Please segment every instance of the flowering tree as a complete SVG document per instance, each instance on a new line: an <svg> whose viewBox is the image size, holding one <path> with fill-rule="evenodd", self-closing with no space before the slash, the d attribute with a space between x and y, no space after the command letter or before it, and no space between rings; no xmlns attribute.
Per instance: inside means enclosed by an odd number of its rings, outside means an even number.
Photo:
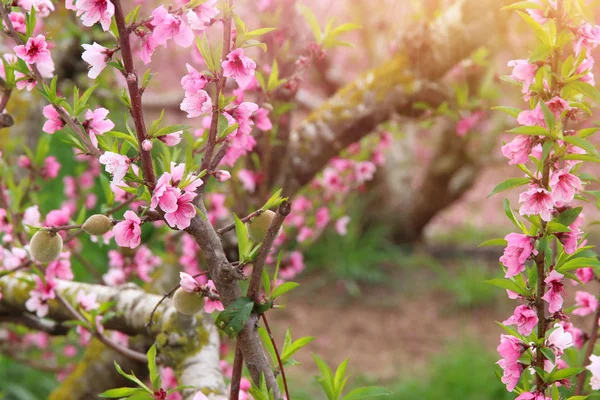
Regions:
<svg viewBox="0 0 600 400"><path fill-rule="evenodd" d="M599 262L586 241L582 227L584 223L583 207L575 207L574 200L585 200L584 187L596 179L582 171L583 163L600 161L596 147L587 139L599 129L583 125L591 113L589 101L597 103L600 99L591 70L594 62L590 51L600 44L600 27L589 22L589 14L583 2L559 0L553 1L519 2L511 6L533 30L538 42L528 58L510 61L513 72L508 79L522 87L522 94L529 107L524 110L512 107L497 107L517 118L519 126L508 131L518 135L501 148L510 165L518 167L525 177L511 178L498 185L491 194L525 185L526 189L520 194L518 215L506 199L504 205L505 213L519 231L488 243L506 245L501 261L506 277L489 282L507 290L508 297L519 302L512 315L501 324L508 334L502 335L498 351L502 358L498 363L503 372L501 379L509 391L516 391L518 400L537 399L583 399L590 385L593 390L600 389L597 356L593 355L597 340L599 315L597 297L585 291L577 291L575 307L564 307L567 280L582 285L595 280ZM587 333L571 324L570 314L583 316L595 313L591 332ZM583 350L583 356L578 355L575 348ZM570 382L577 375L576 383ZM588 370L591 374L588 385Z"/></svg>

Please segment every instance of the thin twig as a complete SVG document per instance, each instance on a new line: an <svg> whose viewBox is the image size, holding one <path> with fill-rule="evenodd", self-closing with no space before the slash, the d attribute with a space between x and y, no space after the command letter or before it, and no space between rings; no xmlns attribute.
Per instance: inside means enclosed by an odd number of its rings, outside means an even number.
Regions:
<svg viewBox="0 0 600 400"><path fill-rule="evenodd" d="M277 359L283 382L287 400L291 400L290 396L286 377L282 361L275 341L266 317L265 313L261 313L261 317L263 321L274 349Z"/></svg>
<svg viewBox="0 0 600 400"><path fill-rule="evenodd" d="M239 396L241 384L241 379L243 364L243 354L240 347L239 342L236 342L234 361L232 368L232 380L230 386L230 395L229 400L239 400Z"/></svg>
<svg viewBox="0 0 600 400"><path fill-rule="evenodd" d="M127 83L131 103L131 107L130 111L134 121L141 159L143 176L151 192L154 188L156 181L151 152L143 149L142 145L143 141L147 139L147 134L142 106L142 93L138 85L138 76L136 71L134 65L129 36L130 32L127 26L121 2L120 0L113 1L115 9L115 21L119 34L119 40L123 62L125 79Z"/></svg>
<svg viewBox="0 0 600 400"><path fill-rule="evenodd" d="M222 235L227 232L234 229L235 227L235 223L231 223L221 228L216 230L216 234ZM265 212L263 211L265 210L260 209L253 212L240 220L243 222L248 222L253 218Z"/></svg>
<svg viewBox="0 0 600 400"><path fill-rule="evenodd" d="M99 331L97 326L93 326L91 329L92 333L106 346L135 361L143 363L147 363L147 359L146 355L114 342ZM58 300L76 319L86 324L90 323L60 294L57 290L55 293Z"/></svg>

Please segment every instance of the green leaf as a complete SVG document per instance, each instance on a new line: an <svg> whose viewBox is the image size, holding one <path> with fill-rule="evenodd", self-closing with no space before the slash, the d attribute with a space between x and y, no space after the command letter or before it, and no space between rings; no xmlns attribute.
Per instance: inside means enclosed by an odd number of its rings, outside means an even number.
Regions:
<svg viewBox="0 0 600 400"><path fill-rule="evenodd" d="M516 118L517 118L520 113L522 110L516 107L504 106L494 106L496 107L491 107L492 110L497 110L502 111Z"/></svg>
<svg viewBox="0 0 600 400"><path fill-rule="evenodd" d="M527 14L520 11L516 11L521 17L533 30L536 35L540 40L544 44L549 45L553 44L548 34L544 28L537 22Z"/></svg>
<svg viewBox="0 0 600 400"><path fill-rule="evenodd" d="M543 353L546 358L552 362L552 364L555 364L555 353L551 349L544 347L545 348L540 348L541 352Z"/></svg>
<svg viewBox="0 0 600 400"><path fill-rule="evenodd" d="M157 352L155 343L153 344L147 353L149 373L149 376L151 380L153 389L157 390L161 387L160 375L157 370L156 359L156 354Z"/></svg>
<svg viewBox="0 0 600 400"><path fill-rule="evenodd" d="M300 12L307 21L312 30L315 41L319 44L321 43L323 39L321 29L319 25L318 21L314 13L307 7L299 3L297 6Z"/></svg>
<svg viewBox="0 0 600 400"><path fill-rule="evenodd" d="M583 138L578 136L565 136L563 140L565 142L581 148L587 151L588 153L598 155L598 152L594 144Z"/></svg>
<svg viewBox="0 0 600 400"><path fill-rule="evenodd" d="M527 234L527 230L523 224L519 221L516 218L511 208L510 203L508 199L504 199L504 203L503 204L505 213L510 220L526 234Z"/></svg>
<svg viewBox="0 0 600 400"><path fill-rule="evenodd" d="M566 226L555 221L550 221L549 223L548 221L546 228L548 233L563 232L570 232L570 229Z"/></svg>
<svg viewBox="0 0 600 400"><path fill-rule="evenodd" d="M552 382L560 380L569 378L576 375L585 370L584 368L572 367L568 368L566 368L555 371L548 377L548 382Z"/></svg>
<svg viewBox="0 0 600 400"><path fill-rule="evenodd" d="M250 250L251 242L250 242L246 226L234 213L235 226L236 234L238 242L238 246L239 258L240 262L244 262Z"/></svg>
<svg viewBox="0 0 600 400"><path fill-rule="evenodd" d="M346 372L348 363L348 359L345 359L338 367L335 374L333 383L335 392L335 397L338 398L340 397L342 391L346 381Z"/></svg>
<svg viewBox="0 0 600 400"><path fill-rule="evenodd" d="M377 387L371 386L373 387L365 387L356 389L350 392L342 398L345 400L349 400L368 399L372 398L377 397L389 396L393 394L392 392L385 388Z"/></svg>
<svg viewBox="0 0 600 400"><path fill-rule="evenodd" d="M124 372L116 361L114 361L114 364L116 369L118 373L127 379L135 383L147 392L151 394L153 393L149 388L132 373L133 374L128 374Z"/></svg>
<svg viewBox="0 0 600 400"><path fill-rule="evenodd" d="M481 243L481 244L478 245L478 247L495 246L500 246L504 247L507 245L507 241L505 239L501 238L497 238L495 239L491 239Z"/></svg>
<svg viewBox="0 0 600 400"><path fill-rule="evenodd" d="M544 9L544 5L542 4L530 1L520 1L504 7L503 6L502 10L525 9Z"/></svg>
<svg viewBox="0 0 600 400"><path fill-rule="evenodd" d="M317 355L313 354L313 357L317 365L321 375L316 377L318 382L322 387L326 394L330 400L338 400L334 398L333 376L332 371L324 361L320 359Z"/></svg>
<svg viewBox="0 0 600 400"><path fill-rule="evenodd" d="M581 257L569 260L563 264L556 267L556 271L561 273L572 270L580 268L593 267L600 267L600 262L596 258Z"/></svg>
<svg viewBox="0 0 600 400"><path fill-rule="evenodd" d="M544 116L544 120L550 132L553 132L556 121L555 116L549 109L545 102L541 101L537 104L540 104Z"/></svg>
<svg viewBox="0 0 600 400"><path fill-rule="evenodd" d="M514 128L507 131L507 132L512 133L523 134L523 135L546 136L551 136L547 129L539 126L520 126L515 128Z"/></svg>
<svg viewBox="0 0 600 400"><path fill-rule="evenodd" d="M568 209L562 212L559 216L555 218L555 221L563 225L568 226L572 224L577 218L581 212L582 211L582 207L578 207L574 208Z"/></svg>
<svg viewBox="0 0 600 400"><path fill-rule="evenodd" d="M497 185L487 197L488 198L497 193L513 188L525 185L531 182L531 179L527 178L510 178Z"/></svg>
<svg viewBox="0 0 600 400"><path fill-rule="evenodd" d="M299 350L313 341L316 337L302 337L288 345L283 348L281 357L282 361L287 360L295 353Z"/></svg>
<svg viewBox="0 0 600 400"><path fill-rule="evenodd" d="M271 299L274 299L292 290L300 285L299 283L293 282L284 282L275 288L271 296Z"/></svg>
<svg viewBox="0 0 600 400"><path fill-rule="evenodd" d="M585 138L592 135L597 132L600 128L600 127L596 127L592 128L585 128L578 131L577 134L578 137Z"/></svg>
<svg viewBox="0 0 600 400"><path fill-rule="evenodd" d="M254 304L249 298L245 297L239 298L231 304L225 310L220 313L215 322L218 327L231 338L235 338L244 327L252 311Z"/></svg>
<svg viewBox="0 0 600 400"><path fill-rule="evenodd" d="M152 135L155 137L158 137L177 132L180 132L191 128L191 126L190 125L180 124L174 124L176 125L172 125L164 127L160 129Z"/></svg>
<svg viewBox="0 0 600 400"><path fill-rule="evenodd" d="M600 163L600 157L590 154L568 154L564 156L563 155L563 160L573 160L584 161Z"/></svg>
<svg viewBox="0 0 600 400"><path fill-rule="evenodd" d="M570 82L566 87L572 88L590 99L592 99L595 103L600 104L600 91L593 86L585 82L579 81Z"/></svg>
<svg viewBox="0 0 600 400"><path fill-rule="evenodd" d="M486 283L505 289L507 289L520 294L524 294L523 290L513 281L509 279L500 278L496 278L494 279L483 281Z"/></svg>
<svg viewBox="0 0 600 400"><path fill-rule="evenodd" d="M146 393L146 391L140 388L134 388L124 387L120 388L110 389L98 395L99 397L104 398L122 398L131 396L135 394L142 393Z"/></svg>
<svg viewBox="0 0 600 400"><path fill-rule="evenodd" d="M271 292L271 281L268 273L266 269L264 269L263 268L261 277L263 286L266 294L269 296Z"/></svg>

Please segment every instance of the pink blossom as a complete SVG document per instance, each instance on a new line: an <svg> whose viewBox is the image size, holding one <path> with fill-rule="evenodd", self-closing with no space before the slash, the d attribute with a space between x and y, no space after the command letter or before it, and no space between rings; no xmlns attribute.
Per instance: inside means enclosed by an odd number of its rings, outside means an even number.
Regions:
<svg viewBox="0 0 600 400"><path fill-rule="evenodd" d="M516 307L513 314L510 318L503 322L504 325L517 325L519 333L525 336L529 335L538 322L536 311L525 305L521 305Z"/></svg>
<svg viewBox="0 0 600 400"><path fill-rule="evenodd" d="M165 44L172 37L176 44L182 47L187 47L191 46L194 40L194 33L187 23L180 15L170 14L165 7L161 5L152 12L152 24L155 28L152 34L156 39L158 44L161 45Z"/></svg>
<svg viewBox="0 0 600 400"><path fill-rule="evenodd" d="M43 109L43 114L48 120L44 124L42 130L47 133L52 134L61 129L65 126L65 123L60 116L56 110L53 105L46 105Z"/></svg>
<svg viewBox="0 0 600 400"><path fill-rule="evenodd" d="M302 243L306 241L311 238L314 234L314 231L310 228L305 226L300 229L296 239L299 243Z"/></svg>
<svg viewBox="0 0 600 400"><path fill-rule="evenodd" d="M531 152L531 136L519 135L510 142L502 146L502 154L511 161L508 162L509 165L524 164L529 160L529 155Z"/></svg>
<svg viewBox="0 0 600 400"><path fill-rule="evenodd" d="M485 114L481 111L476 111L467 117L460 119L456 126L456 132L459 137L463 137L476 126L483 116Z"/></svg>
<svg viewBox="0 0 600 400"><path fill-rule="evenodd" d="M576 193L582 190L582 185L581 180L577 176L570 173L568 168L564 168L553 172L549 183L552 190L552 195L554 202L569 203L573 200Z"/></svg>
<svg viewBox="0 0 600 400"><path fill-rule="evenodd" d="M247 169L241 169L237 175L245 190L249 193L254 193L259 182L260 173L259 174Z"/></svg>
<svg viewBox="0 0 600 400"><path fill-rule="evenodd" d="M195 278L188 274L184 272L180 272L180 287L185 291L191 293L197 292L201 291L201 287L199 283L195 280Z"/></svg>
<svg viewBox="0 0 600 400"><path fill-rule="evenodd" d="M522 342L516 337L502 334L500 343L497 348L498 352L502 358L508 361L516 361L519 359L525 348Z"/></svg>
<svg viewBox="0 0 600 400"><path fill-rule="evenodd" d="M115 11L114 6L110 0L77 0L75 4L78 16L81 16L82 24L87 27L90 27L99 22L101 25L103 30L106 31L110 30L111 21Z"/></svg>
<svg viewBox="0 0 600 400"><path fill-rule="evenodd" d="M40 34L34 37L30 37L27 41L25 45L18 45L13 48L16 55L28 64L35 64L52 63L51 55L44 35Z"/></svg>
<svg viewBox="0 0 600 400"><path fill-rule="evenodd" d="M253 120L257 128L262 131L268 131L272 129L272 124L267 115L271 112L264 108L258 108L253 116Z"/></svg>
<svg viewBox="0 0 600 400"><path fill-rule="evenodd" d="M140 244L141 238L141 226L140 228L141 220L133 211L129 210L124 213L124 220L116 224L113 229L115 236L116 244L122 247L136 248Z"/></svg>
<svg viewBox="0 0 600 400"><path fill-rule="evenodd" d="M130 164L130 160L127 156L107 151L99 157L99 162L105 166L105 170L112 175L113 175L112 184L116 185L120 184L127 173Z"/></svg>
<svg viewBox="0 0 600 400"><path fill-rule="evenodd" d="M189 64L186 63L186 67L188 72L181 80L181 86L185 91L185 95L188 96L193 95L207 86L208 80L203 74L199 72L193 67Z"/></svg>
<svg viewBox="0 0 600 400"><path fill-rule="evenodd" d="M176 145L180 143L181 141L181 136L183 132L184 131L179 131L177 132L176 132L165 135L158 136L157 138L166 145L171 147Z"/></svg>
<svg viewBox="0 0 600 400"><path fill-rule="evenodd" d="M133 261L133 264L136 268L138 277L145 282L149 282L152 280L150 274L155 267L161 264L161 260L160 257L154 255L148 247L143 245L138 248Z"/></svg>
<svg viewBox="0 0 600 400"><path fill-rule="evenodd" d="M35 10L38 18L43 18L47 17L50 13L55 10L55 8L51 0L19 0L18 3L19 6L24 8L28 12L30 12L32 8Z"/></svg>
<svg viewBox="0 0 600 400"><path fill-rule="evenodd" d="M199 90L195 93L190 95L186 95L180 105L181 110L187 113L187 118L193 118L208 113L212 111L212 102L207 92L203 90Z"/></svg>
<svg viewBox="0 0 600 400"><path fill-rule="evenodd" d="M205 301L204 307L204 311L208 313L211 313L216 310L217 311L223 311L224 307L221 301L219 300L211 300L211 299L207 297ZM213 281L211 280L210 279L206 285L207 289L216 294L216 288Z"/></svg>
<svg viewBox="0 0 600 400"><path fill-rule="evenodd" d="M592 25L586 22L585 22L577 29L576 36L577 41L574 46L575 52L578 56L582 48L586 48L588 52L600 44L600 26L596 25Z"/></svg>
<svg viewBox="0 0 600 400"><path fill-rule="evenodd" d="M562 118L561 117L561 115L563 111L567 110L567 111L571 109L571 107L568 103L568 102L561 98L557 96L556 96L551 99L545 103L550 111L555 115L556 119Z"/></svg>
<svg viewBox="0 0 600 400"><path fill-rule="evenodd" d="M375 164L369 161L363 161L356 164L355 168L356 180L359 185L365 182L373 179L376 168Z"/></svg>
<svg viewBox="0 0 600 400"><path fill-rule="evenodd" d="M551 398L546 396L542 393L538 392L534 393L528 392L523 392L514 400L551 400Z"/></svg>
<svg viewBox="0 0 600 400"><path fill-rule="evenodd" d="M522 365L516 361L501 359L497 363L503 370L503 375L501 381L505 384L508 391L512 392L518 383L521 375L524 369Z"/></svg>
<svg viewBox="0 0 600 400"><path fill-rule="evenodd" d="M190 11L186 14L187 18L189 24L192 29L201 31L208 27L212 19L213 19L221 12L214 6L217 0L208 0L199 6Z"/></svg>
<svg viewBox="0 0 600 400"><path fill-rule="evenodd" d="M515 233L511 233L504 237L508 244L499 260L507 269L505 277L508 278L515 276L522 272L525 268L525 263L529 257L533 254L534 250L533 245L533 238L526 235Z"/></svg>
<svg viewBox="0 0 600 400"><path fill-rule="evenodd" d="M231 136L235 136L237 134L248 135L251 133L252 127L255 124L251 118L254 113L258 110L258 106L254 103L250 102L243 102L232 111L232 116L239 125L238 129L231 134Z"/></svg>
<svg viewBox="0 0 600 400"><path fill-rule="evenodd" d="M77 294L76 301L79 306L84 310L88 312L98 308L99 304L97 301L97 295L94 293L87 294L81 289Z"/></svg>
<svg viewBox="0 0 600 400"><path fill-rule="evenodd" d="M539 103L538 103L534 109L530 110L524 110L520 112L517 118L517 122L522 125L529 126L540 126L546 128L546 124L544 118L543 112Z"/></svg>
<svg viewBox="0 0 600 400"><path fill-rule="evenodd" d="M22 34L26 34L26 23L25 16L23 13L17 12L12 12L10 13L9 14L9 18L13 27L15 31ZM6 23L2 22L4 29L6 30L7 28Z"/></svg>
<svg viewBox="0 0 600 400"><path fill-rule="evenodd" d="M565 331L563 327L557 324L555 327L556 328L549 336L546 342L548 346L553 348L557 356L561 356L566 348L573 346L573 341L571 333Z"/></svg>
<svg viewBox="0 0 600 400"><path fill-rule="evenodd" d="M49 156L44 159L44 165L40 169L40 175L43 179L47 180L49 179L53 179L57 177L61 167L61 165L54 156Z"/></svg>
<svg viewBox="0 0 600 400"><path fill-rule="evenodd" d="M146 65L150 63L152 56L154 52L160 45L157 38L151 34L147 34L140 35L142 42L142 47L140 53L140 57Z"/></svg>
<svg viewBox="0 0 600 400"><path fill-rule="evenodd" d="M594 312L595 312L598 306L598 302L597 298L593 295L589 293L581 291L576 291L576 302L577 308L572 313L576 315L585 316Z"/></svg>
<svg viewBox="0 0 600 400"><path fill-rule="evenodd" d="M565 253L568 254L573 254L577 250L578 246L578 242L581 238L584 233L580 230L571 228L571 232L565 232L555 233L555 235L560 241L563 244Z"/></svg>
<svg viewBox="0 0 600 400"><path fill-rule="evenodd" d="M150 151L153 147L152 141L147 139L145 139L142 143L142 149L145 151Z"/></svg>
<svg viewBox="0 0 600 400"><path fill-rule="evenodd" d="M594 64L594 57L589 56L584 60L582 61L576 69L575 74L582 74L588 71L585 75L580 78L581 81L588 83L593 86L595 86L595 80L593 72L592 72Z"/></svg>
<svg viewBox="0 0 600 400"><path fill-rule="evenodd" d="M45 273L47 278L55 278L65 280L73 280L74 276L71 267L70 256L70 252L62 252L57 260L50 262L47 267Z"/></svg>
<svg viewBox="0 0 600 400"><path fill-rule="evenodd" d="M279 276L284 280L288 280L292 279L304 270L305 266L302 252L297 250L290 253L288 261L280 266Z"/></svg>
<svg viewBox="0 0 600 400"><path fill-rule="evenodd" d="M82 46L85 50L82 55L82 59L89 64L88 77L92 79L97 78L102 71L106 66L109 59L108 54L108 49L95 42L91 45L87 44L83 44Z"/></svg>
<svg viewBox="0 0 600 400"><path fill-rule="evenodd" d="M529 8L531 9L526 9L527 13L531 16L532 19L540 24L544 24L548 19L546 16L547 9ZM548 0L548 4L552 10L557 10L557 4L556 0ZM533 0L531 1L540 5L546 5L540 0ZM539 399L534 399L537 400Z"/></svg>
<svg viewBox="0 0 600 400"><path fill-rule="evenodd" d="M563 300L562 295L565 294L564 285L562 281L563 275L559 273L555 270L552 270L544 281L549 287L549 290L543 295L542 299L549 303L549 310L551 313L558 312L562 308Z"/></svg>
<svg viewBox="0 0 600 400"><path fill-rule="evenodd" d="M350 221L350 217L346 215L337 220L335 223L335 229L336 231L339 235L344 236L347 234L347 227Z"/></svg>
<svg viewBox="0 0 600 400"><path fill-rule="evenodd" d="M171 227L176 227L179 229L184 229L190 226L191 220L196 214L196 210L191 201L196 197L195 193L185 192L178 196L175 210L167 212L165 215L165 219Z"/></svg>
<svg viewBox="0 0 600 400"><path fill-rule="evenodd" d="M240 87L245 87L251 80L255 73L256 63L248 57L244 56L244 52L242 48L237 48L228 54L226 59L222 63L224 77L230 77L234 79Z"/></svg>
<svg viewBox="0 0 600 400"><path fill-rule="evenodd" d="M532 64L529 64L527 60L512 60L508 62L508 67L513 67L513 71L511 75L511 78L523 83L523 88L522 92L525 94L529 92L530 85L533 83L538 67Z"/></svg>
<svg viewBox="0 0 600 400"><path fill-rule="evenodd" d="M36 226L40 225L41 213L40 215L39 207L38 205L34 205L25 209L22 220L22 223L25 225Z"/></svg>
<svg viewBox="0 0 600 400"><path fill-rule="evenodd" d="M25 304L26 309L31 312L36 312L37 316L41 318L45 317L48 314L49 308L48 302L56 297L55 290L57 283L52 279L48 279L44 282L37 274L34 278L36 282L36 286L30 293L30 297Z"/></svg>
<svg viewBox="0 0 600 400"><path fill-rule="evenodd" d="M196 393L192 400L209 400L208 398L205 394L200 391L201 392Z"/></svg>
<svg viewBox="0 0 600 400"><path fill-rule="evenodd" d="M590 364L585 368L590 371L592 375L590 382L591 388L594 390L600 390L600 356L594 355L590 355Z"/></svg>
<svg viewBox="0 0 600 400"><path fill-rule="evenodd" d="M50 344L50 339L48 334L43 332L36 332L34 333L28 333L24 335L23 340L25 344L29 345L33 345L40 349L47 349Z"/></svg>
<svg viewBox="0 0 600 400"><path fill-rule="evenodd" d="M546 190L545 188L533 187L520 195L519 202L523 203L519 211L520 215L539 215L541 219L548 222L552 219L552 212L553 212L555 203L551 193Z"/></svg>
<svg viewBox="0 0 600 400"><path fill-rule="evenodd" d="M593 268L580 268L575 271L575 273L577 277L582 283L586 283L592 281L594 278L595 274Z"/></svg>
<svg viewBox="0 0 600 400"><path fill-rule="evenodd" d="M54 210L50 211L46 216L45 223L44 225L48 227L54 227L59 226L68 225L70 217L70 210L65 207L60 208L62 209Z"/></svg>
<svg viewBox="0 0 600 400"><path fill-rule="evenodd" d="M320 207L315 214L315 215L316 222L315 223L317 228L320 229L324 228L329 223L330 219L330 213L328 208L326 207Z"/></svg>
<svg viewBox="0 0 600 400"><path fill-rule="evenodd" d="M218 170L214 172L214 177L218 180L216 181L223 182L227 181L231 178L231 174L228 171L224 170Z"/></svg>
<svg viewBox="0 0 600 400"><path fill-rule="evenodd" d="M107 109L101 107L93 111L92 110L88 110L85 115L86 120L84 121L84 125L86 129L90 136L91 141L96 148L98 147L98 141L95 135L102 135L107 132L113 129L115 125L110 119L106 119L109 112Z"/></svg>
<svg viewBox="0 0 600 400"><path fill-rule="evenodd" d="M17 161L17 165L22 168L26 168L27 169L32 167L32 163L30 158L28 156L22 155L18 157Z"/></svg>

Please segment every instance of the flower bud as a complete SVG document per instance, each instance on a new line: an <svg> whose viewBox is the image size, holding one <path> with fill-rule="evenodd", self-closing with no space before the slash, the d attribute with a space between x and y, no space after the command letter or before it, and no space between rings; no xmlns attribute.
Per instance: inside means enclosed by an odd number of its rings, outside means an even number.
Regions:
<svg viewBox="0 0 600 400"><path fill-rule="evenodd" d="M178 288L173 297L173 304L177 312L178 312L184 315L193 315L199 312L203 308L204 304L204 298L199 294L195 292L191 293L187 292L181 288Z"/></svg>
<svg viewBox="0 0 600 400"><path fill-rule="evenodd" d="M85 222L81 228L88 234L98 236L103 235L112 229L113 226L111 220L106 216L102 214L96 214L89 217Z"/></svg>
<svg viewBox="0 0 600 400"><path fill-rule="evenodd" d="M146 139L142 142L142 146L143 150L148 151L150 151L152 149L153 145L151 141L147 139Z"/></svg>
<svg viewBox="0 0 600 400"><path fill-rule="evenodd" d="M214 174L215 178L220 182L224 182L230 179L231 178L231 174L228 171L224 170L218 170L214 172Z"/></svg>
<svg viewBox="0 0 600 400"><path fill-rule="evenodd" d="M63 244L62 238L59 234L45 230L40 230L34 234L30 242L30 251L32 258L36 261L44 263L50 262L56 260L59 256L62 250Z"/></svg>
<svg viewBox="0 0 600 400"><path fill-rule="evenodd" d="M269 226L275 215L274 211L268 210L259 215L255 217L249 222L245 225L247 226L250 238L256 242L260 242L263 240Z"/></svg>

